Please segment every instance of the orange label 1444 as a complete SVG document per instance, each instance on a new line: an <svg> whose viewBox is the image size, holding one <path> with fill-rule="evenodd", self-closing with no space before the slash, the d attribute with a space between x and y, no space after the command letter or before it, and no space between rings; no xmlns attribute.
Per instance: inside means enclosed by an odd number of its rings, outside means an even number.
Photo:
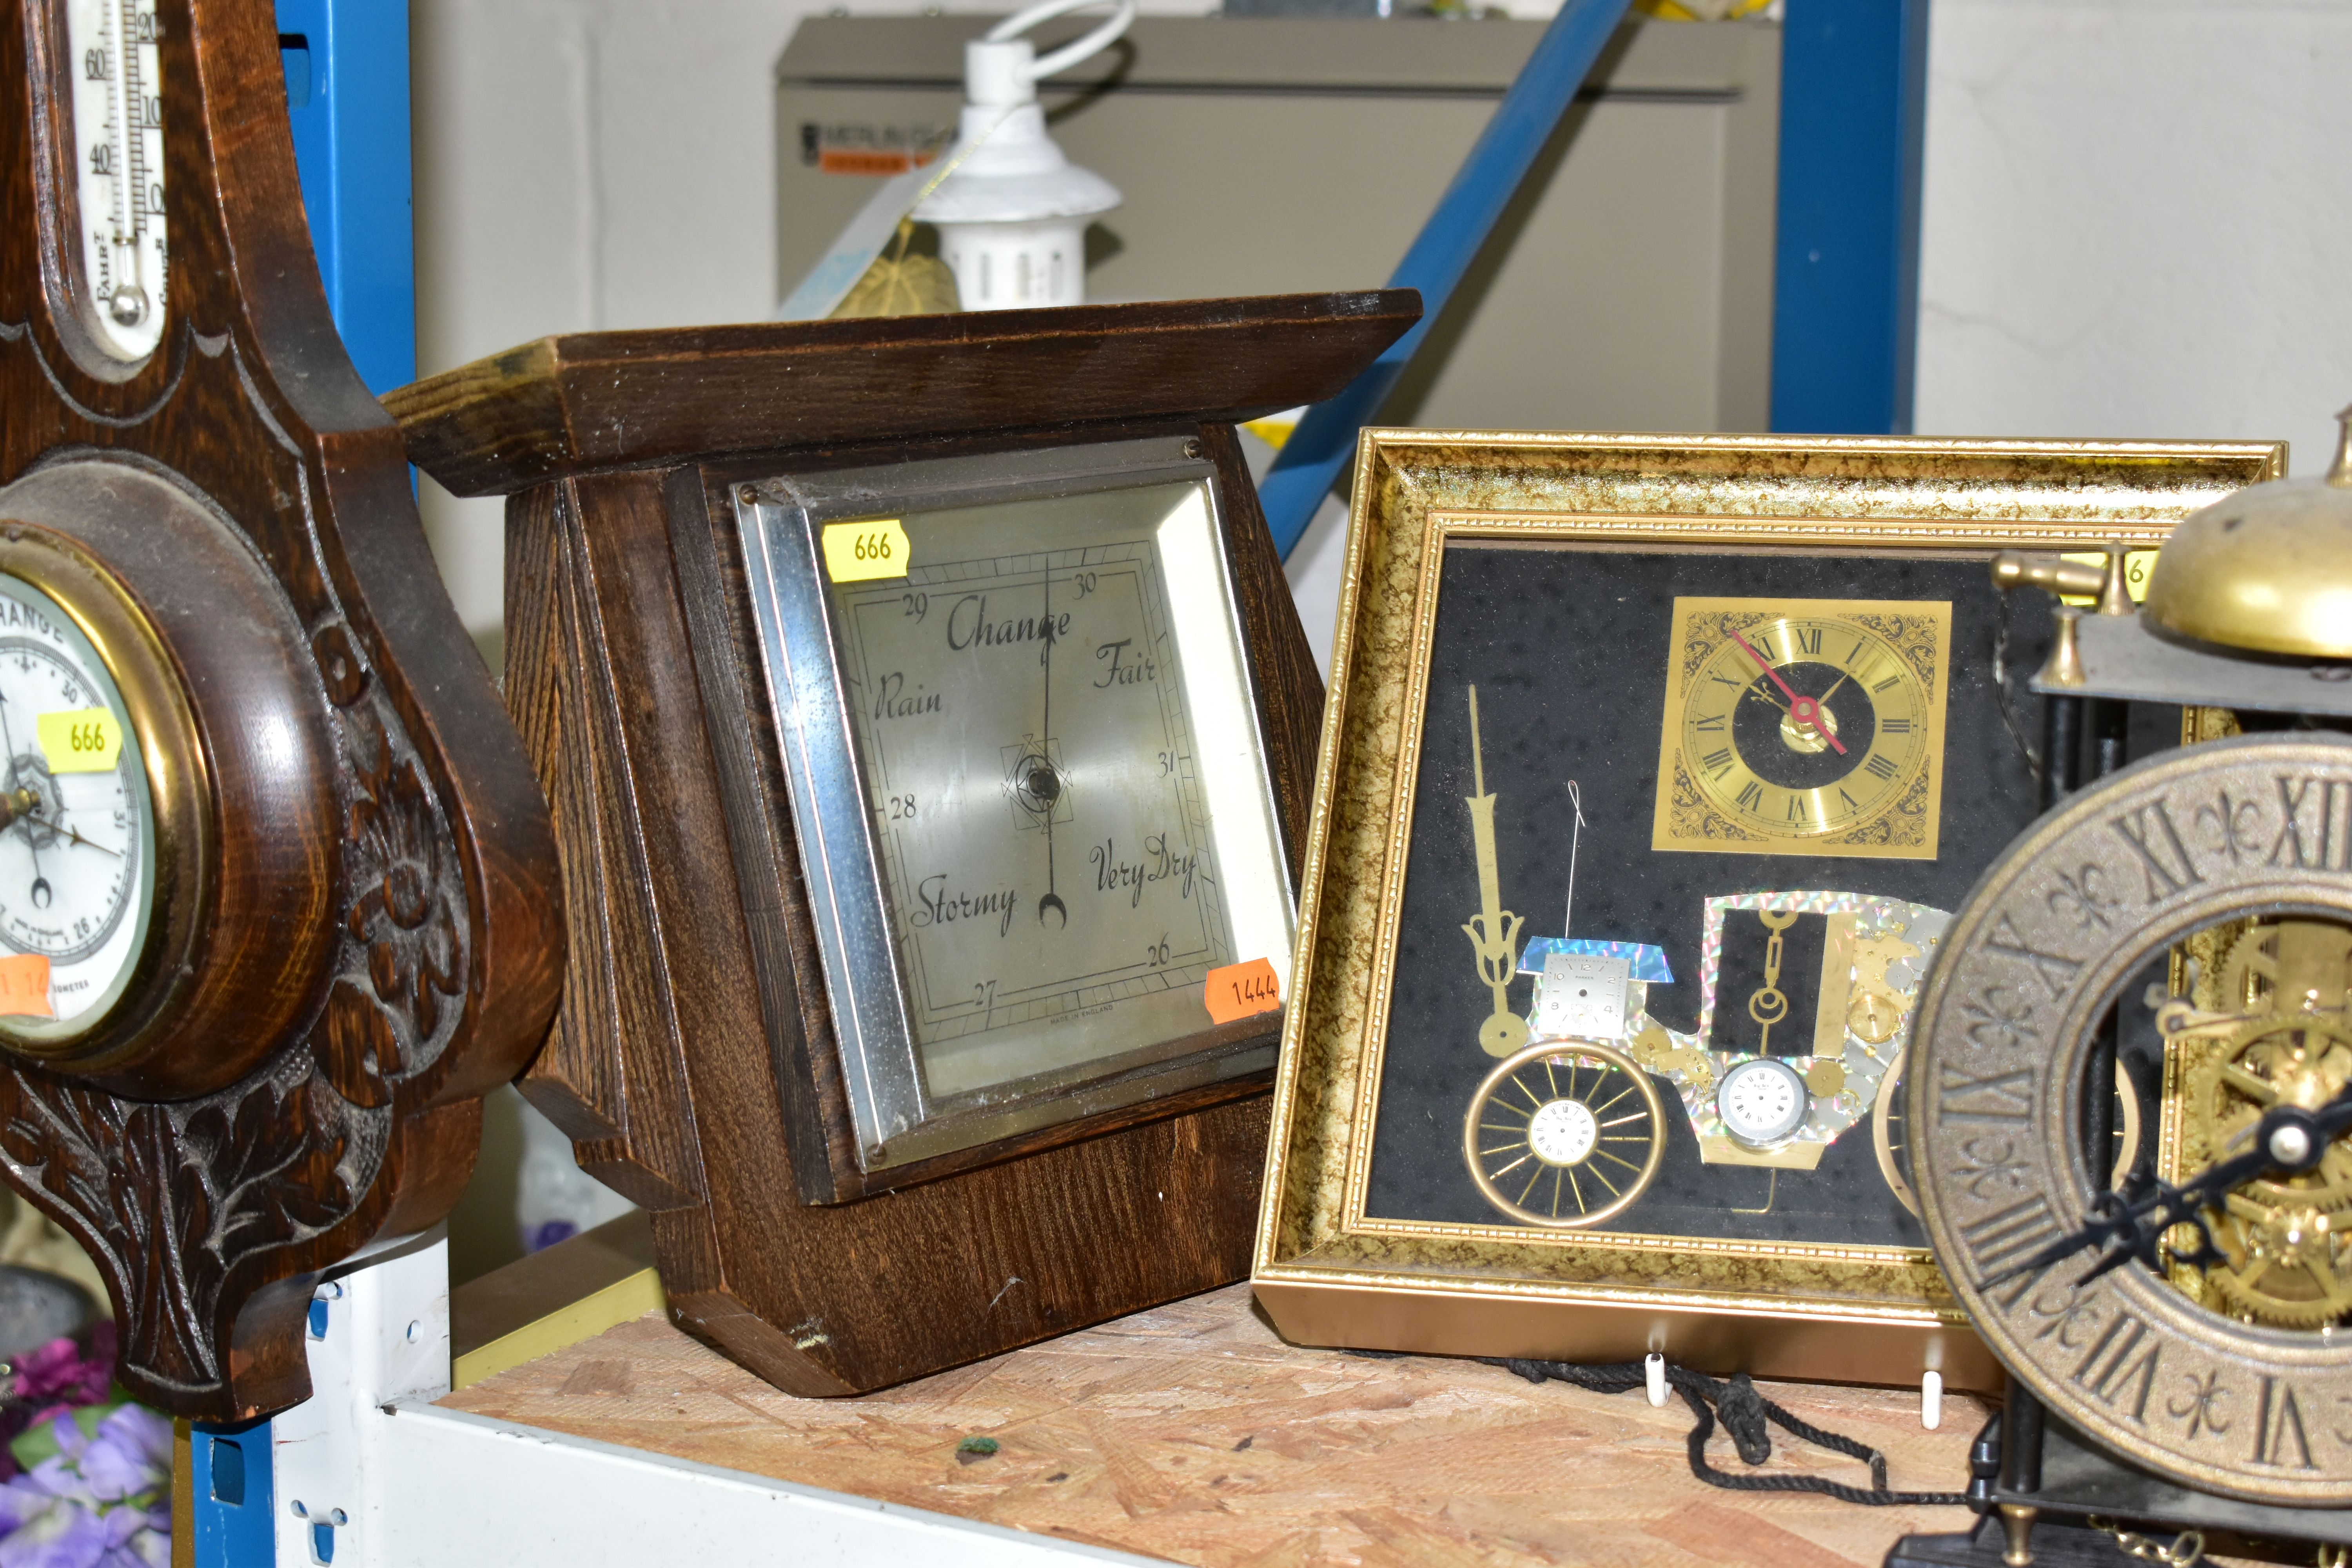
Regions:
<svg viewBox="0 0 2352 1568"><path fill-rule="evenodd" d="M1277 978L1269 961L1262 958L1211 970L1206 977L1203 1000L1213 1021L1218 1024L1278 1009L1282 1005Z"/></svg>
<svg viewBox="0 0 2352 1568"><path fill-rule="evenodd" d="M50 960L41 952L0 956L0 1015L52 1018L56 1016L50 999Z"/></svg>

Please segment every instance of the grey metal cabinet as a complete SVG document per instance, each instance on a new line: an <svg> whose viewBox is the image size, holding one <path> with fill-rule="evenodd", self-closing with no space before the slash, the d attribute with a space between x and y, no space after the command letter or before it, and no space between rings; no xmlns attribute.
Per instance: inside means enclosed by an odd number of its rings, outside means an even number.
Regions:
<svg viewBox="0 0 2352 1568"><path fill-rule="evenodd" d="M1391 399L1383 418L1431 426L1760 431L1768 425L1780 29L1774 23L1644 23L1625 27L1433 334L1431 353ZM1118 48L1044 86L1053 132L1074 160L1108 176L1127 196L1088 236L1090 300L1202 297L1377 286L1387 279L1541 32L1540 22L1213 17L1140 19ZM961 47L987 17L808 17L776 63L778 289L788 293L887 173L945 142L961 102Z"/></svg>

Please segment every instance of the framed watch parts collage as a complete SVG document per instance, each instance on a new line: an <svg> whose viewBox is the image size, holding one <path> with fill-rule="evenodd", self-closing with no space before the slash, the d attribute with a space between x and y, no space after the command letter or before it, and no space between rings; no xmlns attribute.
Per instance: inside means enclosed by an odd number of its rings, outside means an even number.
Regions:
<svg viewBox="0 0 2352 1568"><path fill-rule="evenodd" d="M2038 809L2031 675L2048 651L2041 601L2012 616L1988 568L1999 549L2153 548L2179 518L2272 470L2272 445L2011 443L1830 438L1490 436L1366 431L1340 613L1255 1283L1283 1332L1306 1342L1611 1360L1642 1353L1739 1358L1759 1373L1909 1382L1929 1367L1960 1388L1999 1380L1935 1268L1910 1191L1900 1091L1916 999L1951 910ZM2180 742L2178 710L2148 714L2135 754Z"/></svg>

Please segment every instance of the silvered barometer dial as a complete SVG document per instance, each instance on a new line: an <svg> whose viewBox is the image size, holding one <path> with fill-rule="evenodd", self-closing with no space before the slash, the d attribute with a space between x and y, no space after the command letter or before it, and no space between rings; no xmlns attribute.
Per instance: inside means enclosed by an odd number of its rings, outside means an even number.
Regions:
<svg viewBox="0 0 2352 1568"><path fill-rule="evenodd" d="M869 799L888 873L893 933L908 961L908 1012L932 1093L955 1095L1129 1051L1139 1041L1192 1031L1208 971L1235 962L1234 936L1208 811L1164 571L1150 534L1126 525L1062 532L1055 548L993 552L997 541L931 518L918 538L930 562L889 583L840 592L842 637Z"/></svg>
<svg viewBox="0 0 2352 1568"><path fill-rule="evenodd" d="M152 0L65 0L80 259L89 306L89 321L107 352L125 360L140 360L154 350L163 330L168 249L164 209L164 170L159 24Z"/></svg>
<svg viewBox="0 0 2352 1568"><path fill-rule="evenodd" d="M119 1001L144 946L153 899L154 834L146 773L129 710L103 659L59 604L38 587L13 575L0 574L0 1035L33 1046L80 1034Z"/></svg>
<svg viewBox="0 0 2352 1568"><path fill-rule="evenodd" d="M1198 1081L1240 1071L1232 1001L1244 1016L1273 1009L1287 983L1293 913L1210 485L1195 478L1017 499L906 506L892 515L803 520L792 561L813 570L828 644L788 655L795 702L781 715L799 734L798 797L823 829L811 873L837 931L828 975L844 1030L845 1069L868 1170L929 1157L1152 1098L1176 1072ZM837 680L823 718L811 702L818 673ZM798 621L788 601L772 623L784 642Z"/></svg>

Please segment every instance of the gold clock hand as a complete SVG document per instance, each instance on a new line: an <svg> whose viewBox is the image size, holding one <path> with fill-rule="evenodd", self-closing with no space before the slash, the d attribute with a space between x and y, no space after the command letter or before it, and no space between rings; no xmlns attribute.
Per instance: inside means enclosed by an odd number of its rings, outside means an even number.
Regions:
<svg viewBox="0 0 2352 1568"><path fill-rule="evenodd" d="M1474 765L1474 795L1465 799L1472 813L1475 853L1480 884L1481 910L1461 927L1473 942L1481 979L1490 988L1495 1010L1480 1027L1480 1045L1490 1056L1507 1057L1527 1043L1529 1031L1526 1021L1510 1012L1507 988L1515 970L1522 918L1500 908L1498 867L1494 829L1495 796L1485 791L1475 685L1468 687Z"/></svg>
<svg viewBox="0 0 2352 1568"><path fill-rule="evenodd" d="M1793 720L1811 728L1842 756L1847 750L1821 717L1820 700L1797 692L1770 663L1736 629L1727 628L1730 637L1789 700L1789 711Z"/></svg>

